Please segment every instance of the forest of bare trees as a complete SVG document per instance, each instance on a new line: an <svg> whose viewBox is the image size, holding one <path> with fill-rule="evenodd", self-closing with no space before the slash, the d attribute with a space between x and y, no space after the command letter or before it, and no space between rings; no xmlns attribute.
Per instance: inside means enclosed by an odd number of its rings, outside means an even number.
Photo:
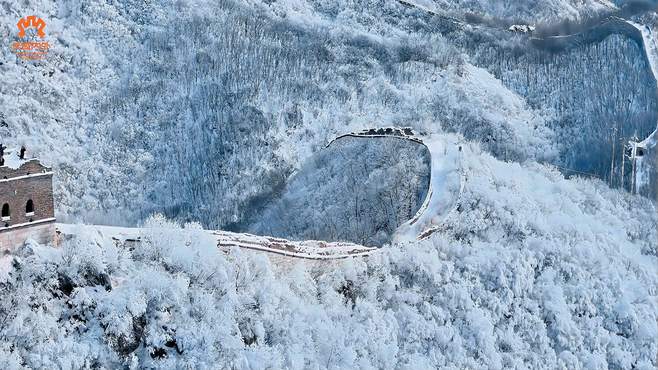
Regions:
<svg viewBox="0 0 658 370"><path fill-rule="evenodd" d="M293 177L286 187L280 199L273 201L249 228L252 233L302 240L306 239L336 241L349 241L369 245L382 245L388 242L399 225L412 218L424 200L429 188L430 166L430 156L425 146L415 142L393 138L362 138L346 137L340 139L311 158Z"/></svg>

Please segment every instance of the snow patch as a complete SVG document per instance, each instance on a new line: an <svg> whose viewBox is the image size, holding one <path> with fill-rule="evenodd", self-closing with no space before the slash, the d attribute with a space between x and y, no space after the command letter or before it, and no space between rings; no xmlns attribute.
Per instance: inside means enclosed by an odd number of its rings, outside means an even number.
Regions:
<svg viewBox="0 0 658 370"><path fill-rule="evenodd" d="M5 149L4 159L5 161L4 166L8 167L15 170L20 168L23 164L35 159L21 159L19 155L20 148L14 148L12 149Z"/></svg>
<svg viewBox="0 0 658 370"><path fill-rule="evenodd" d="M522 24L518 25L516 24L509 27L508 30L509 31L513 32L528 33L534 32L536 28L535 26Z"/></svg>

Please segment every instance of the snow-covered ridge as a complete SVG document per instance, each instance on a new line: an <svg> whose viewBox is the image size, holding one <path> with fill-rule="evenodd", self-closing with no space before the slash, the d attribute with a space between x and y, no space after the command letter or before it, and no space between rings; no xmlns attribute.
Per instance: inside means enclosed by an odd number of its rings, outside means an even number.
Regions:
<svg viewBox="0 0 658 370"><path fill-rule="evenodd" d="M414 217L398 229L398 240L421 238L425 237L440 225L442 221L457 205L464 188L466 179L463 173L461 166L463 151L459 138L454 136L432 135L421 142L427 147L431 157L431 165L430 186L425 201Z"/></svg>
<svg viewBox="0 0 658 370"><path fill-rule="evenodd" d="M442 220L457 206L465 185L466 179L465 175L461 168L462 149L461 139L454 135L432 135L426 136L417 134L411 127L379 127L341 135L332 140L327 146L344 137L369 138L376 138L389 137L412 141L425 146L430 154L430 182L426 197L421 206L413 217L398 228L396 241L419 239L425 238L435 231L440 227Z"/></svg>
<svg viewBox="0 0 658 370"><path fill-rule="evenodd" d="M377 138L390 137L413 141L426 147L430 153L431 169L429 188L423 204L412 219L401 225L397 232L397 240L412 240L426 237L439 227L443 218L456 207L457 201L464 188L465 177L460 169L462 147L459 143L460 139L453 135L440 135L420 136L410 127L379 127L341 135L332 140L327 147L339 139L347 137L368 138ZM206 230L216 239L218 248L225 250L235 247L260 251L296 258L319 260L331 260L366 256L377 250L377 248L344 242L330 242L314 240L294 241L281 238L216 230ZM144 229L95 225L79 225L57 224L58 234L65 236L72 236L79 232L81 227L104 237L123 242L140 242L144 234Z"/></svg>
<svg viewBox="0 0 658 370"><path fill-rule="evenodd" d="M280 238L242 233L236 233L225 231L207 230L206 232L216 238L217 246L222 250L227 251L235 247L277 254L289 257L316 260L328 260L343 259L353 257L365 257L378 249L373 247L367 247L356 244L343 242L329 242L309 240L305 241L292 241ZM96 234L104 238L122 242L140 242L145 236L146 229L95 225L56 224L56 228L60 238L67 238L83 232Z"/></svg>

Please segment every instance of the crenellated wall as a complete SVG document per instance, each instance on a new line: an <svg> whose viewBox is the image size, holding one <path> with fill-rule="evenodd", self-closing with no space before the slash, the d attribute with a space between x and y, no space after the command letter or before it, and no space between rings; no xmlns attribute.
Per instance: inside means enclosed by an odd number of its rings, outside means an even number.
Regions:
<svg viewBox="0 0 658 370"><path fill-rule="evenodd" d="M4 166L0 167L0 179L10 179L29 175L33 174L50 172L51 169L43 165L36 159L30 159L21 164L18 168L12 168L8 166Z"/></svg>

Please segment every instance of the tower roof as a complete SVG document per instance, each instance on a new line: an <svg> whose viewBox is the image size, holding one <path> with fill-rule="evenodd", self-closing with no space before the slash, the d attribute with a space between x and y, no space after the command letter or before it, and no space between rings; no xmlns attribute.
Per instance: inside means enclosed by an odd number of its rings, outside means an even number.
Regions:
<svg viewBox="0 0 658 370"><path fill-rule="evenodd" d="M5 163L0 168L0 181L5 181L22 178L29 176L35 176L52 175L51 168L42 165L37 158L20 158L20 154L21 148L5 149L3 157Z"/></svg>
<svg viewBox="0 0 658 370"><path fill-rule="evenodd" d="M38 160L35 158L28 158L20 159L19 152L20 154L20 147L15 148L11 148L5 149L4 153L4 157L5 162L2 167L7 167L11 169L17 170L25 163L32 160Z"/></svg>

